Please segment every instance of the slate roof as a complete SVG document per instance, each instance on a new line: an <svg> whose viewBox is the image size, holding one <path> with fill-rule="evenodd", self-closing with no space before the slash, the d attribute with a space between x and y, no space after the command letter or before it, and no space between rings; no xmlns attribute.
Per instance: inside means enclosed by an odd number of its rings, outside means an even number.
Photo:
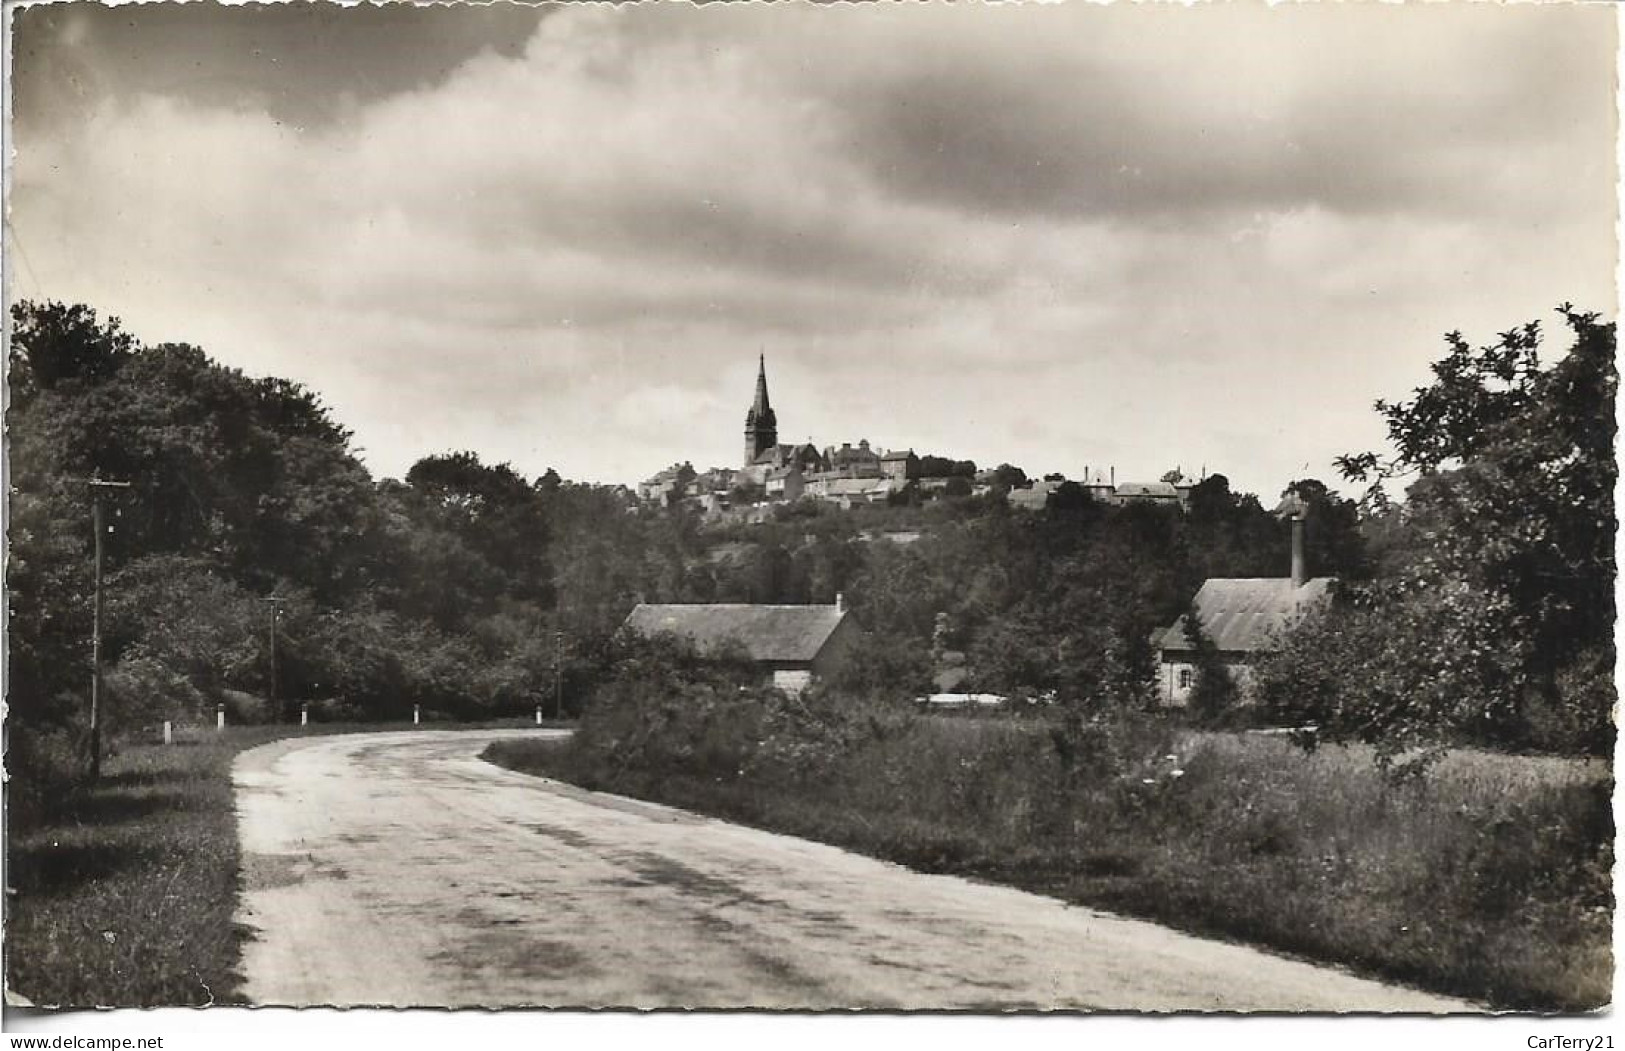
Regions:
<svg viewBox="0 0 1625 1051"><path fill-rule="evenodd" d="M1294 589L1290 578L1212 578L1205 582L1193 603L1204 630L1220 651L1250 653L1273 648L1276 637L1315 605L1326 600L1335 578L1322 577L1309 580L1300 587ZM1162 633L1158 646L1165 651L1191 651L1192 647L1184 634L1186 618L1182 617Z"/></svg>
<svg viewBox="0 0 1625 1051"><path fill-rule="evenodd" d="M1178 499L1179 493L1175 486L1167 482L1144 483L1125 482L1115 488L1115 495L1120 498Z"/></svg>
<svg viewBox="0 0 1625 1051"><path fill-rule="evenodd" d="M690 640L703 652L735 640L753 660L763 662L810 662L816 657L848 613L834 605L676 604L638 604L628 616L625 626L647 636L667 631Z"/></svg>
<svg viewBox="0 0 1625 1051"><path fill-rule="evenodd" d="M891 491L891 480L882 476L873 477L840 477L826 478L822 483L822 491L826 496L868 496Z"/></svg>

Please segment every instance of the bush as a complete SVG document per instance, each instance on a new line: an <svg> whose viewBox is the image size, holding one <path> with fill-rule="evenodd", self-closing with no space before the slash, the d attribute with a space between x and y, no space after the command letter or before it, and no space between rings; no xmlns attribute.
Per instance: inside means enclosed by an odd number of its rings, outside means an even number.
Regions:
<svg viewBox="0 0 1625 1051"><path fill-rule="evenodd" d="M85 783L88 777L88 739L82 728L41 725L18 726L10 725L5 761L9 781L8 796L11 817L18 827L26 828L35 826L62 801ZM58 700L59 710L70 710L75 698L63 697Z"/></svg>
<svg viewBox="0 0 1625 1051"><path fill-rule="evenodd" d="M575 739L580 749L616 770L639 769L651 774L682 769L715 777L735 777L748 761L759 735L759 723L765 704L780 695L756 684L757 673L741 653L731 651L701 655L686 641L667 633L650 639L629 633L615 640L611 665L617 669L613 677L595 692L582 717Z"/></svg>
<svg viewBox="0 0 1625 1051"><path fill-rule="evenodd" d="M1612 752L1614 691L1610 650L1590 650L1558 672L1549 686L1528 681L1516 695L1495 684L1506 679L1506 663L1522 658L1499 647L1491 623L1495 613L1484 594L1459 586L1398 601L1380 588L1360 589L1345 601L1313 613L1285 638L1281 649L1257 665L1256 695L1267 718L1279 725L1316 725L1322 741L1356 741L1372 745L1384 766L1419 751L1437 752L1454 746L1484 746L1506 750L1541 750L1573 755L1604 755Z"/></svg>
<svg viewBox="0 0 1625 1051"><path fill-rule="evenodd" d="M228 725L258 725L279 721L279 713L273 709L270 699L241 691L228 689L221 692L221 702L225 708ZM208 712L206 717L209 722L213 722L213 712Z"/></svg>
<svg viewBox="0 0 1625 1051"><path fill-rule="evenodd" d="M314 699L304 702L307 706L308 715L311 722L326 723L360 722L366 718L367 713L364 708L342 697L330 697Z"/></svg>
<svg viewBox="0 0 1625 1051"><path fill-rule="evenodd" d="M1607 953L1614 827L1606 769L1596 762L1472 752L1385 753L1374 747L1328 743L1310 753L1279 737L1182 729L1161 713L1079 702L967 717L924 712L881 694L846 694L821 686L797 697L709 681L690 671L671 679L629 677L601 696L572 742L516 742L499 761L611 791L629 793L855 849L924 870L991 878L1203 932L1247 939L1512 1008L1581 1009L1605 1002L1612 970ZM1332 647L1330 667L1342 667L1345 651Z"/></svg>
<svg viewBox="0 0 1625 1051"><path fill-rule="evenodd" d="M1597 648L1586 652L1557 675L1553 690L1549 693L1534 691L1524 711L1529 742L1534 749L1564 754L1604 756L1613 754L1616 729L1613 719L1618 696L1613 676L1614 655L1611 648Z"/></svg>
<svg viewBox="0 0 1625 1051"><path fill-rule="evenodd" d="M199 719L209 706L202 693L187 676L156 657L137 649L104 675L104 682L109 696L108 727L118 731L132 731L153 726L165 720L184 721Z"/></svg>
<svg viewBox="0 0 1625 1051"><path fill-rule="evenodd" d="M776 693L762 699L760 714L755 723L759 737L747 772L779 781L801 783L821 781L864 746L897 742L917 725L911 702L878 692L851 696L826 687L817 687L805 694L794 697Z"/></svg>
<svg viewBox="0 0 1625 1051"><path fill-rule="evenodd" d="M1184 632L1187 642L1192 646L1196 673L1195 682L1188 701L1188 713L1200 725L1217 726L1230 717L1240 701L1240 692L1229 668L1222 658L1215 643L1204 631L1197 611L1193 608L1186 613Z"/></svg>

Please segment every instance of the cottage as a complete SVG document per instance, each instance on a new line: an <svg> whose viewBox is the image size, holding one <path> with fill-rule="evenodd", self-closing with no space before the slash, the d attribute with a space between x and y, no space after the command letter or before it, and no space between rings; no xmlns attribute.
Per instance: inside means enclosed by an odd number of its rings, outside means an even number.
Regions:
<svg viewBox="0 0 1625 1051"><path fill-rule="evenodd" d="M1292 576L1287 578L1209 578L1194 598L1192 612L1245 697L1249 688L1253 661L1277 647L1282 636L1317 605L1327 600L1336 578L1325 577L1309 579L1306 575L1303 539L1303 518L1296 514L1292 527L1293 547ZM1195 652L1186 631L1188 613L1162 632L1154 642L1160 653L1159 697L1165 706L1185 707L1195 684L1197 671Z"/></svg>
<svg viewBox="0 0 1625 1051"><path fill-rule="evenodd" d="M838 596L834 605L676 604L638 604L625 621L628 628L646 636L668 632L691 641L701 652L711 651L737 643L761 671L763 681L792 694L803 690L816 678L828 675L849 657L860 633Z"/></svg>

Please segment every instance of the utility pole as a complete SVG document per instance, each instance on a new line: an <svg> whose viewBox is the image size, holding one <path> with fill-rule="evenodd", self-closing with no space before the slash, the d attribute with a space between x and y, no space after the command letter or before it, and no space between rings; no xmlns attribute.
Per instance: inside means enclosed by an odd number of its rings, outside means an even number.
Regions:
<svg viewBox="0 0 1625 1051"><path fill-rule="evenodd" d="M562 664L561 660L563 637L563 630L555 630L554 670L555 674L555 719L562 719Z"/></svg>
<svg viewBox="0 0 1625 1051"><path fill-rule="evenodd" d="M94 581L92 659L93 665L89 717L90 745L90 773L92 781L99 779L101 762L102 684L102 626L104 615L103 580L105 523L102 497L104 490L132 488L131 482L102 480L99 476L93 476L88 482L92 499L92 520L94 535Z"/></svg>
<svg viewBox="0 0 1625 1051"><path fill-rule="evenodd" d="M282 605L286 600L275 595L261 598L269 607L270 618L269 629L269 704L272 713L277 722L283 722L283 714L278 698L277 662L278 626Z"/></svg>

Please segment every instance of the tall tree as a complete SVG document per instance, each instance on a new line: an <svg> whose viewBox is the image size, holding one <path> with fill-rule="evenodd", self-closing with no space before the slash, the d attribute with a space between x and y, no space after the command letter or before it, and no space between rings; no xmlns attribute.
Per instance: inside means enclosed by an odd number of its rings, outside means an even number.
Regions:
<svg viewBox="0 0 1625 1051"><path fill-rule="evenodd" d="M1385 507L1384 481L1415 475L1398 518L1410 541L1390 546L1392 572L1358 597L1379 615L1366 619L1371 648L1383 650L1384 675L1402 677L1367 705L1356 692L1340 701L1345 726L1367 738L1434 730L1513 744L1538 743L1541 722L1560 724L1571 747L1603 747L1612 692L1576 669L1612 667L1614 607L1614 399L1616 386L1614 325L1565 305L1559 310L1574 340L1566 356L1549 367L1540 358L1545 335L1537 322L1503 333L1495 343L1474 349L1456 332L1447 336L1448 354L1433 367L1435 381L1404 402L1376 404L1388 425L1391 453L1350 455L1339 460L1346 477L1369 483L1368 504Z"/></svg>

